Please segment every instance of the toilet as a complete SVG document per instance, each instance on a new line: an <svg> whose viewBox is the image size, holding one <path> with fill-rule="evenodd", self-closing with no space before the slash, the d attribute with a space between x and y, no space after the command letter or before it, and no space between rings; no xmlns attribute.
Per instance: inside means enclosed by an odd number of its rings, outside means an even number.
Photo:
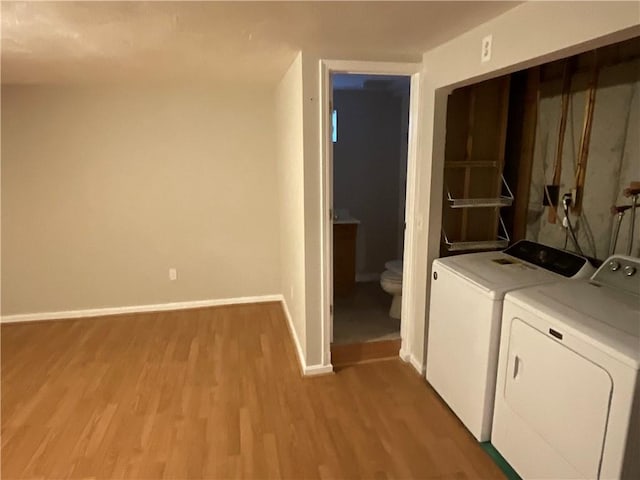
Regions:
<svg viewBox="0 0 640 480"><path fill-rule="evenodd" d="M385 263L386 270L381 274L380 283L383 290L393 296L391 307L389 313L390 318L400 319L401 315L402 291L402 276L403 264L402 260L394 260Z"/></svg>

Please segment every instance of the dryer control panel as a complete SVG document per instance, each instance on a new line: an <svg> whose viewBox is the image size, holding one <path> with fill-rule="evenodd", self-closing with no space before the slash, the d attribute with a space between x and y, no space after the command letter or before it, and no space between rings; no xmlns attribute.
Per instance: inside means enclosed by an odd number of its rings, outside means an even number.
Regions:
<svg viewBox="0 0 640 480"><path fill-rule="evenodd" d="M601 266L591 278L592 283L602 286L607 286L617 290L631 294L640 296L640 259L636 258L619 255L615 255L608 258Z"/></svg>

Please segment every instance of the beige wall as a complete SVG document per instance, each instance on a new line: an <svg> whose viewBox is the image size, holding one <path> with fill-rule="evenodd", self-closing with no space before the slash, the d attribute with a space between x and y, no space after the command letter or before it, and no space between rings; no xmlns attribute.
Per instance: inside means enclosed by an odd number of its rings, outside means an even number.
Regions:
<svg viewBox="0 0 640 480"><path fill-rule="evenodd" d="M636 2L528 2L424 54L421 84L421 134L419 150L419 185L415 216L426 218L426 229L416 229L414 238L417 255L412 264L415 282L410 293L414 299L414 320L411 338L411 353L415 364L424 365L427 339L428 292L431 262L438 257L441 231L442 176L444 163L444 148L447 93L451 88L539 64L632 37L640 33L640 4ZM489 34L493 35L493 49L491 61L480 64L480 51L482 38Z"/></svg>
<svg viewBox="0 0 640 480"><path fill-rule="evenodd" d="M278 85L276 93L277 161L278 183L278 202L280 237L280 265L281 277L280 288L287 304L303 355L306 355L305 300L305 261L304 238L304 208L303 135L302 86L302 57L299 53Z"/></svg>
<svg viewBox="0 0 640 480"><path fill-rule="evenodd" d="M267 90L250 90L232 87L211 88L91 88L40 86L2 86L2 315L212 299L280 293L278 215L275 150L274 93ZM169 281L168 268L178 269L178 281Z"/></svg>

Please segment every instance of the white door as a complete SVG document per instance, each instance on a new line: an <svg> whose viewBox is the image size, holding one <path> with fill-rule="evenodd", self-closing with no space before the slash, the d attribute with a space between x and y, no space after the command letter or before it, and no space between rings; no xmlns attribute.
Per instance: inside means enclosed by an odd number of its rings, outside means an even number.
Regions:
<svg viewBox="0 0 640 480"><path fill-rule="evenodd" d="M519 319L514 319L511 328L504 396L506 402L517 416L536 434L527 438L538 438L552 448L538 448L534 445L520 445L519 448L528 449L528 455L547 472L553 471L553 464L562 465L566 460L584 478L597 478L606 430L612 386L611 378L605 370L565 346L558 340L532 327ZM535 472L519 472L525 476L536 476ZM541 451L546 451L549 458L541 458Z"/></svg>
<svg viewBox="0 0 640 480"><path fill-rule="evenodd" d="M331 73L328 77L328 90L329 114L327 119L329 124L325 126L325 131L329 131L329 137L324 139L327 152L326 158L327 166L327 172L325 176L327 182L326 189L329 201L329 210L331 217L329 220L329 239L327 247L329 254L329 260L327 264L328 274L327 286L331 305L330 310L330 342L333 343L334 339L334 283L333 278L334 274L333 263L333 216L334 212L333 189L333 144L334 134L337 135L337 119L334 112L333 87L333 76Z"/></svg>

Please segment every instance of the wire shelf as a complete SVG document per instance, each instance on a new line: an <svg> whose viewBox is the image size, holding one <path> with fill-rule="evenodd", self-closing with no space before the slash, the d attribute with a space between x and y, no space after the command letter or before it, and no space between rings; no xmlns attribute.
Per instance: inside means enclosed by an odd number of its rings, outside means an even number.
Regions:
<svg viewBox="0 0 640 480"><path fill-rule="evenodd" d="M505 193L499 197L493 198L456 198L452 197L451 192L447 186L447 199L451 208L476 208L495 207L499 208L511 206L513 202L514 197L503 175L501 178Z"/></svg>
<svg viewBox="0 0 640 480"><path fill-rule="evenodd" d="M454 252L478 250L492 250L503 249L507 247L510 241L510 238L503 221L501 217L499 217L499 224L500 230L496 239L492 240L472 241L450 241L444 229L442 231L443 239L448 251Z"/></svg>

